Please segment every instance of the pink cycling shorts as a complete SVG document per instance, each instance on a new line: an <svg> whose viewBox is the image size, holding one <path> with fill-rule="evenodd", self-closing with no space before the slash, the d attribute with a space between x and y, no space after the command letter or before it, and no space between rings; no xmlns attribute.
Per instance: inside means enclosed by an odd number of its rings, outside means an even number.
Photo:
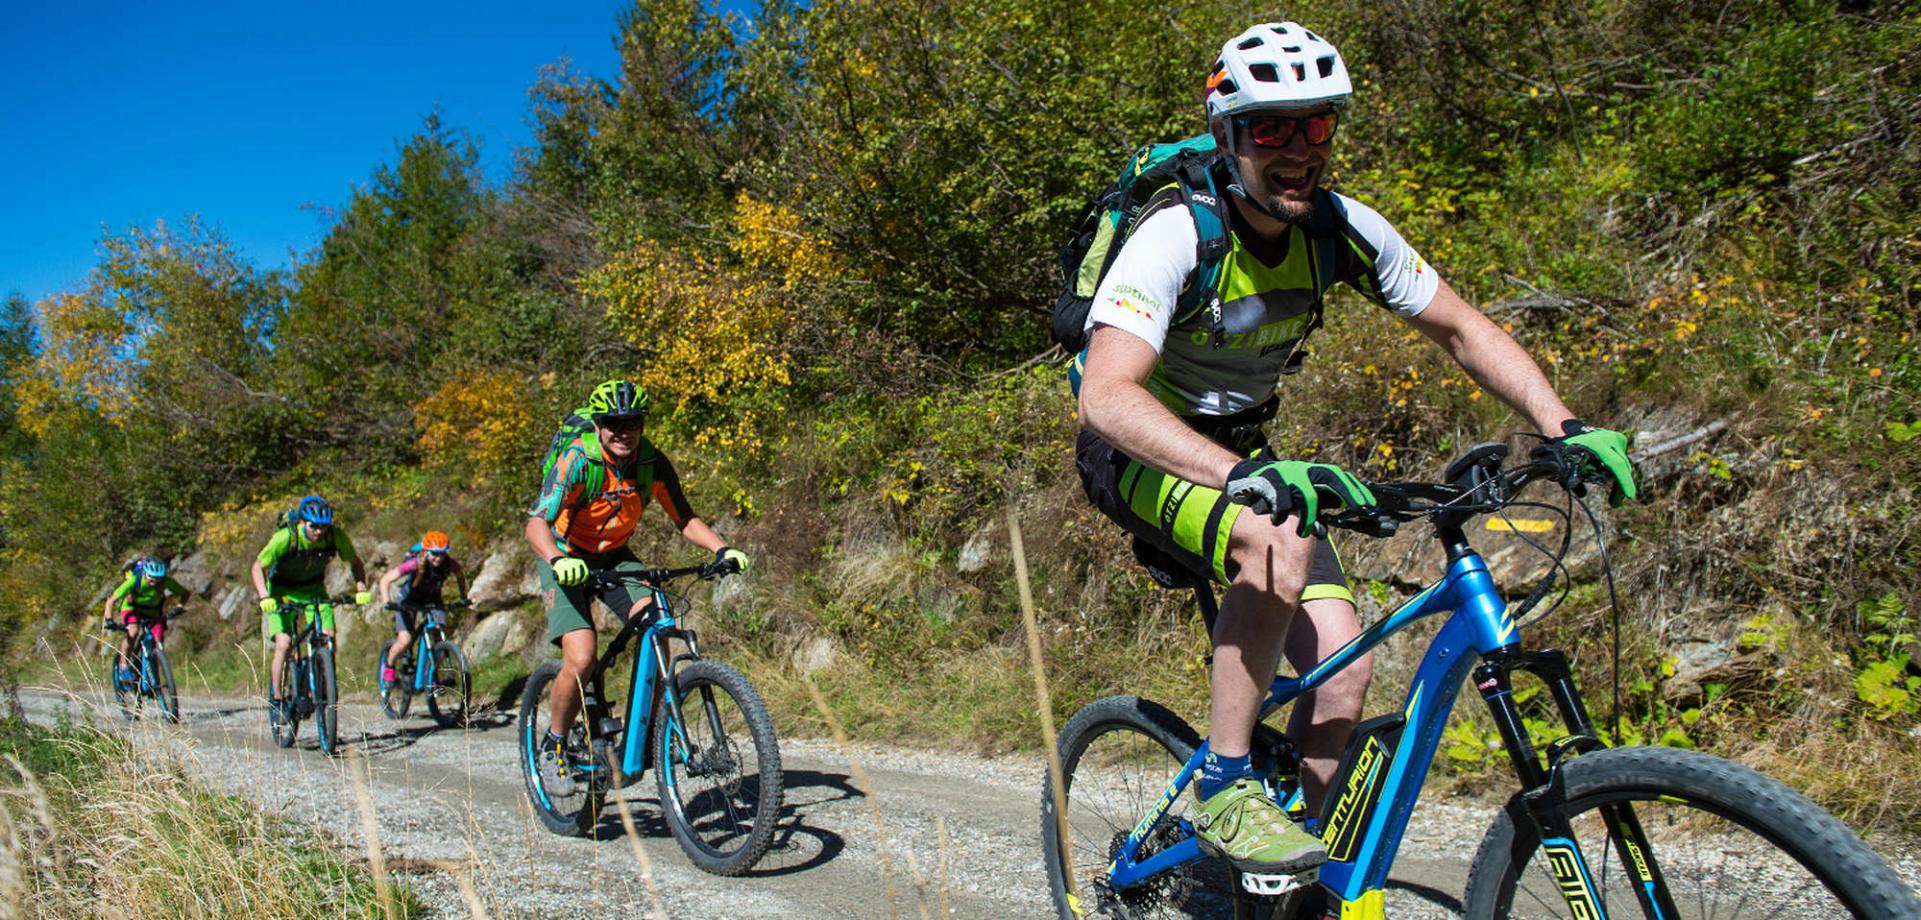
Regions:
<svg viewBox="0 0 1921 920"><path fill-rule="evenodd" d="M164 641L166 630L166 620L151 620L149 627L150 633L156 641ZM133 608L123 609L123 623L130 626L137 624L141 618Z"/></svg>

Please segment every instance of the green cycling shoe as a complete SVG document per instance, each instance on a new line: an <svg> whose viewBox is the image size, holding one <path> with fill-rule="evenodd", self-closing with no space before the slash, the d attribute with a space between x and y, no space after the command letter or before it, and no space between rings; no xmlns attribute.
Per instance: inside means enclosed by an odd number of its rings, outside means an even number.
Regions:
<svg viewBox="0 0 1921 920"><path fill-rule="evenodd" d="M1199 803L1195 820L1200 846L1211 855L1227 860L1240 872L1263 874L1291 874L1310 869L1326 861L1326 851L1321 840L1291 820L1283 809L1268 798L1260 780L1244 776Z"/></svg>

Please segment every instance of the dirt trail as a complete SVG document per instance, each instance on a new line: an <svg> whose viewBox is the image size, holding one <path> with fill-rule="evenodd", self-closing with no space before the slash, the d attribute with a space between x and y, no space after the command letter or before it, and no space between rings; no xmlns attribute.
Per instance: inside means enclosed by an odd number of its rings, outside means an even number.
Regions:
<svg viewBox="0 0 1921 920"><path fill-rule="evenodd" d="M60 709L92 709L96 723L136 733L138 743L175 744L211 785L333 834L348 849L365 853L351 770L366 762L383 853L442 917L471 915L459 883L469 879L486 914L497 917L680 917L907 918L924 917L1044 917L1050 912L1037 834L1040 765L1032 758L984 758L863 745L854 750L872 781L887 833L887 866L871 814L841 748L820 741L782 739L787 799L775 846L751 875L733 880L708 875L688 863L660 819L651 779L626 792L658 894L659 908L616 818L600 840L558 837L536 824L525 804L514 728L506 714L491 714L465 730L441 730L426 718L391 721L370 704L342 705L343 757L329 758L317 751L308 725L294 750L277 749L267 735L263 708L256 700L185 700L183 726L125 722L101 709L99 696L40 691L21 694L29 717L50 721ZM1466 864L1492 811L1482 802L1436 800L1418 807L1389 889L1389 915L1400 918L1452 917L1465 879Z"/></svg>

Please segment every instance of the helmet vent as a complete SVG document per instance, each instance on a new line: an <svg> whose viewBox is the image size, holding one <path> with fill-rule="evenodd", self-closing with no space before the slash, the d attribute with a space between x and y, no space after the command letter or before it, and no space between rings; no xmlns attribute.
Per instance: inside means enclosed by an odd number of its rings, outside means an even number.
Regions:
<svg viewBox="0 0 1921 920"><path fill-rule="evenodd" d="M1302 49L1300 45L1289 45L1287 46L1283 46L1281 50L1287 53L1300 53Z"/></svg>
<svg viewBox="0 0 1921 920"><path fill-rule="evenodd" d="M1310 30L1303 29L1303 31L1309 40L1315 42L1322 42L1322 39Z"/></svg>
<svg viewBox="0 0 1921 920"><path fill-rule="evenodd" d="M1270 64L1257 64L1249 66L1249 75L1259 82L1275 83L1280 81L1276 68Z"/></svg>
<svg viewBox="0 0 1921 920"><path fill-rule="evenodd" d="M1292 63L1291 67L1298 82L1305 82L1306 78L1306 73L1305 68L1301 63Z"/></svg>
<svg viewBox="0 0 1921 920"><path fill-rule="evenodd" d="M1264 40L1260 36L1256 36L1244 40L1236 46L1239 50L1245 51L1260 47L1264 44Z"/></svg>
<svg viewBox="0 0 1921 920"><path fill-rule="evenodd" d="M1237 86L1233 80L1229 79L1223 79L1216 84L1215 91L1225 96L1233 96L1238 90Z"/></svg>
<svg viewBox="0 0 1921 920"><path fill-rule="evenodd" d="M1321 56L1316 62L1319 77L1326 78L1333 72L1335 64L1334 58L1330 56Z"/></svg>

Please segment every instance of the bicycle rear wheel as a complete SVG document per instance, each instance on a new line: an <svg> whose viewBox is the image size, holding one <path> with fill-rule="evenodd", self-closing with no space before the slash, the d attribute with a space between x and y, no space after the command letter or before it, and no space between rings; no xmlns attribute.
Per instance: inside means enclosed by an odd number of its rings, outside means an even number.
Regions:
<svg viewBox="0 0 1921 920"><path fill-rule="evenodd" d="M168 722L176 724L181 720L175 683L169 659L162 648L155 645L147 647L147 690L153 694L159 704L163 718Z"/></svg>
<svg viewBox="0 0 1921 920"><path fill-rule="evenodd" d="M1129 889L1117 891L1110 886L1107 870L1138 821L1152 809L1202 741L1181 718L1157 703L1131 695L1100 699L1080 710L1061 731L1059 741L1069 838L1063 848L1056 819L1051 776L1043 790L1041 835L1050 888L1058 916L1064 920L1089 916L1123 918L1223 918L1247 915L1250 909L1232 869L1217 859L1202 858ZM1191 795L1182 794L1144 840L1139 856L1167 849L1189 837ZM1071 874L1076 894L1071 894L1066 882Z"/></svg>
<svg viewBox="0 0 1921 920"><path fill-rule="evenodd" d="M293 703L304 683L304 669L299 666L294 652L290 650L279 671L278 685L280 689L283 716L276 717L270 709L268 716L270 730L274 743L281 748L290 748L296 740L300 720L297 709Z"/></svg>
<svg viewBox="0 0 1921 920"><path fill-rule="evenodd" d="M738 875L755 865L771 843L783 799L783 776L776 734L764 702L744 675L724 662L696 659L675 672L675 685L681 704L681 719L675 721L665 695L657 705L652 720L657 741L656 784L669 828L690 860L703 870L720 875Z"/></svg>
<svg viewBox="0 0 1921 920"><path fill-rule="evenodd" d="M559 795L549 792L541 780L539 765L539 747L549 730L553 685L560 674L561 662L549 659L538 666L529 677L523 691L519 712L521 761L526 792L535 813L551 832L569 836L585 836L598 825L607 790L605 765L576 777L576 790L570 795ZM576 719L567 736L569 749L583 751L591 748L587 743L586 718L584 714Z"/></svg>
<svg viewBox="0 0 1921 920"><path fill-rule="evenodd" d="M330 755L337 753L339 741L338 736L338 715L336 675L332 650L324 647L315 649L311 669L316 730L320 747L323 753Z"/></svg>
<svg viewBox="0 0 1921 920"><path fill-rule="evenodd" d="M1543 844L1520 794L1513 798L1485 835L1468 878L1464 916L1473 919L1566 917L1571 909L1557 886L1552 862L1569 842L1578 847L1609 917L1718 918L1759 917L1921 917L1921 902L1853 832L1828 813L1778 782L1740 765L1695 752L1663 748L1616 748L1581 756L1563 766L1568 815L1575 831L1572 841ZM1651 878L1661 879L1671 896L1671 903L1646 910L1639 897ZM1646 852L1624 844L1618 829L1630 810L1646 839Z"/></svg>
<svg viewBox="0 0 1921 920"><path fill-rule="evenodd" d="M456 727L465 723L470 703L470 676L464 655L454 642L444 639L435 643L432 650L432 673L427 691L427 704L431 715L443 727Z"/></svg>

